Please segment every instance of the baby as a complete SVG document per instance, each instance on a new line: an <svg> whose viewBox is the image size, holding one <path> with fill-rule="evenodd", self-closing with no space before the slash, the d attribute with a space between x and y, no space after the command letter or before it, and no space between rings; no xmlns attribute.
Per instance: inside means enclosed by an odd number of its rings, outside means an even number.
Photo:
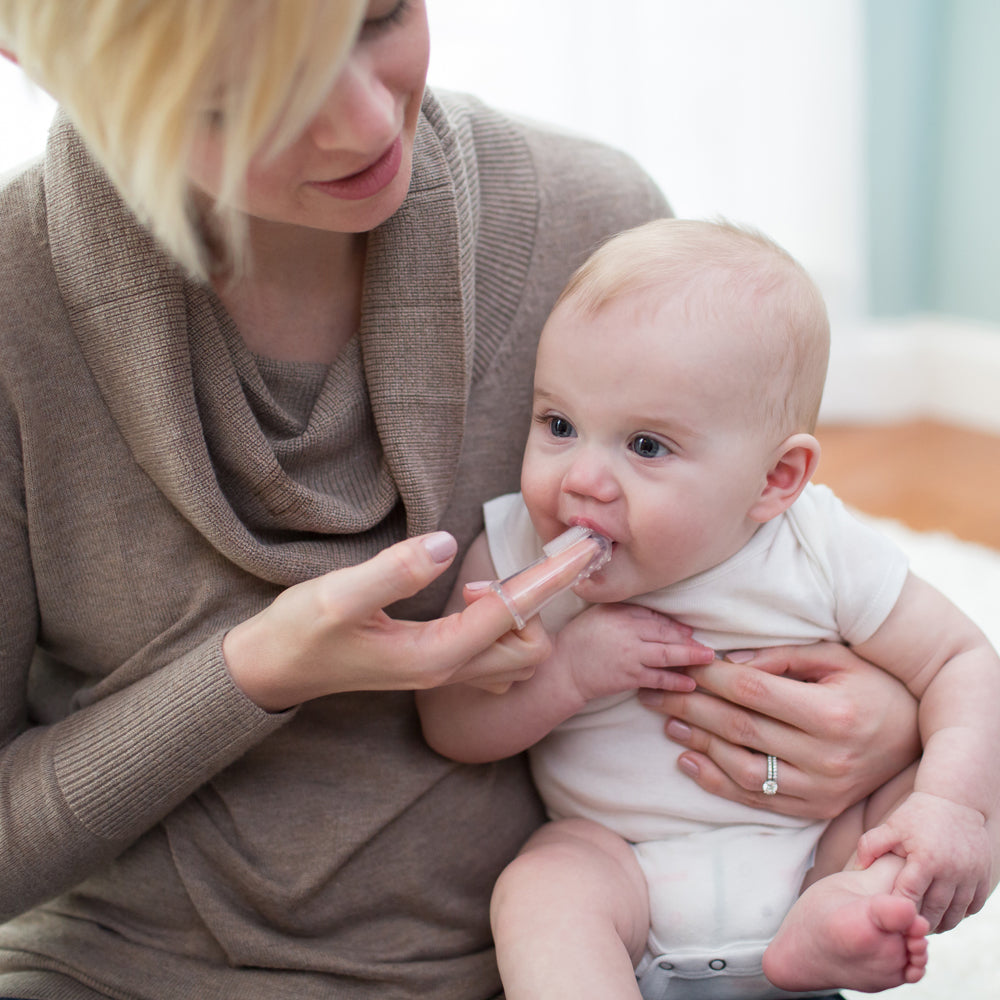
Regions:
<svg viewBox="0 0 1000 1000"><path fill-rule="evenodd" d="M532 425L522 466L522 492L486 505L486 531L469 552L459 583L506 576L540 555L540 547L574 524L589 527L612 541L611 561L541 612L554 649L534 675L499 694L460 684L417 695L425 736L440 753L465 762L499 759L529 748L533 775L553 821L538 831L498 881L492 907L498 958L507 998L778 998L840 988L876 991L921 978L927 959L925 899L956 920L981 906L992 884L988 825L996 806L1000 662L982 633L942 595L908 571L905 556L874 530L852 517L826 488L808 484L820 457L814 429L827 363L830 331L821 295L800 265L762 235L723 224L663 220L620 235L600 248L572 279L544 327L537 354ZM831 823L802 820L712 797L679 774L660 719L638 702L638 687L693 689L694 680L668 668L734 650L839 640L903 681L920 702L923 760ZM762 793L776 794L781 778L777 758L761 756Z"/></svg>

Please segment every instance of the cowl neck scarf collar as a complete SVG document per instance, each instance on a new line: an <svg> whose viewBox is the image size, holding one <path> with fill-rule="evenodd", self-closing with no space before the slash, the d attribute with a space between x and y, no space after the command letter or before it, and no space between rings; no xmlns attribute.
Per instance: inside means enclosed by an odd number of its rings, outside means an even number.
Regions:
<svg viewBox="0 0 1000 1000"><path fill-rule="evenodd" d="M369 553L372 541L343 534L353 528L327 513L302 514L302 497L268 448L228 356L215 355L214 410L224 415L227 454L245 454L242 476L268 495L270 509L298 511L297 533L279 540L250 529L241 521L220 484L198 403L193 366L207 363L191 327L202 322L210 293L191 282L174 266L121 200L65 116L59 117L50 136L45 168L49 237L56 278L78 343L106 404L134 458L172 504L222 555L261 578L284 586L352 562ZM406 202L390 220L369 235L359 340L361 359L383 457L400 496L406 533L415 534L435 529L446 506L458 462L473 355L473 275L475 190L437 105L430 98L424 109L436 119L433 126L422 114L415 145L413 178ZM399 534L398 523L386 529Z"/></svg>

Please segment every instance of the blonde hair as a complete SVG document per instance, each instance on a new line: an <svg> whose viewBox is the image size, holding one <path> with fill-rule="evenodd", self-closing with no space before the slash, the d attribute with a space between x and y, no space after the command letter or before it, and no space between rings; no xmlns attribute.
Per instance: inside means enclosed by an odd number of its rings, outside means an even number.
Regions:
<svg viewBox="0 0 1000 1000"><path fill-rule="evenodd" d="M661 302L666 296L679 295L693 308L738 319L732 327L755 337L756 355L769 392L759 394L763 417L786 433L814 430L823 391L829 354L829 323L822 295L804 268L786 251L759 231L723 221L660 219L621 233L601 245L573 275L557 301L583 314L594 314L613 300L651 290Z"/></svg>
<svg viewBox="0 0 1000 1000"><path fill-rule="evenodd" d="M26 72L64 107L94 155L137 216L184 267L202 279L218 266L240 267L245 244L245 219L236 207L249 162L255 154L279 151L301 132L331 86L355 38L366 6L365 0L0 0L0 46L12 50ZM213 228L222 244L212 254L206 245L193 204L186 170L197 130L209 127L209 112L218 112L223 120L220 188L213 211Z"/></svg>

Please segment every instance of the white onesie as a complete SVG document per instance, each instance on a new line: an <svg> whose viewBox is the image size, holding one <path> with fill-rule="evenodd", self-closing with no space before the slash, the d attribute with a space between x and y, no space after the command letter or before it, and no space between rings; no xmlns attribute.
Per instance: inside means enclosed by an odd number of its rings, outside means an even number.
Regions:
<svg viewBox="0 0 1000 1000"><path fill-rule="evenodd" d="M646 1000L713 1000L788 997L766 980L761 969L762 953L795 899L826 824L777 815L709 795L678 771L676 760L682 750L664 737L662 716L645 709L633 693L592 702L529 751L533 775L551 818L584 817L601 823L631 842L649 887L651 922L647 953L636 973ZM721 565L660 591L635 598L629 602L653 608L695 628L694 638L719 651L835 640L855 644L870 638L898 600L907 572L907 558L893 543L852 516L827 488L811 484L786 513L762 525L744 548ZM498 576L504 578L543 554L520 495L510 494L485 504L486 532ZM553 634L588 606L571 592L554 601L541 612L544 625Z"/></svg>

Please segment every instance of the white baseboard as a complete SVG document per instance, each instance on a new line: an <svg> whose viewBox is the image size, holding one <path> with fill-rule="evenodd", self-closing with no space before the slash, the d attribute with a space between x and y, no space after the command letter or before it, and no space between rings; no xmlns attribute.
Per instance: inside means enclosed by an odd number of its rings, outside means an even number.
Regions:
<svg viewBox="0 0 1000 1000"><path fill-rule="evenodd" d="M1000 434L1000 327L950 317L928 316L902 321L880 322L835 334L821 420L830 423L889 423L921 418L935 419Z"/></svg>

